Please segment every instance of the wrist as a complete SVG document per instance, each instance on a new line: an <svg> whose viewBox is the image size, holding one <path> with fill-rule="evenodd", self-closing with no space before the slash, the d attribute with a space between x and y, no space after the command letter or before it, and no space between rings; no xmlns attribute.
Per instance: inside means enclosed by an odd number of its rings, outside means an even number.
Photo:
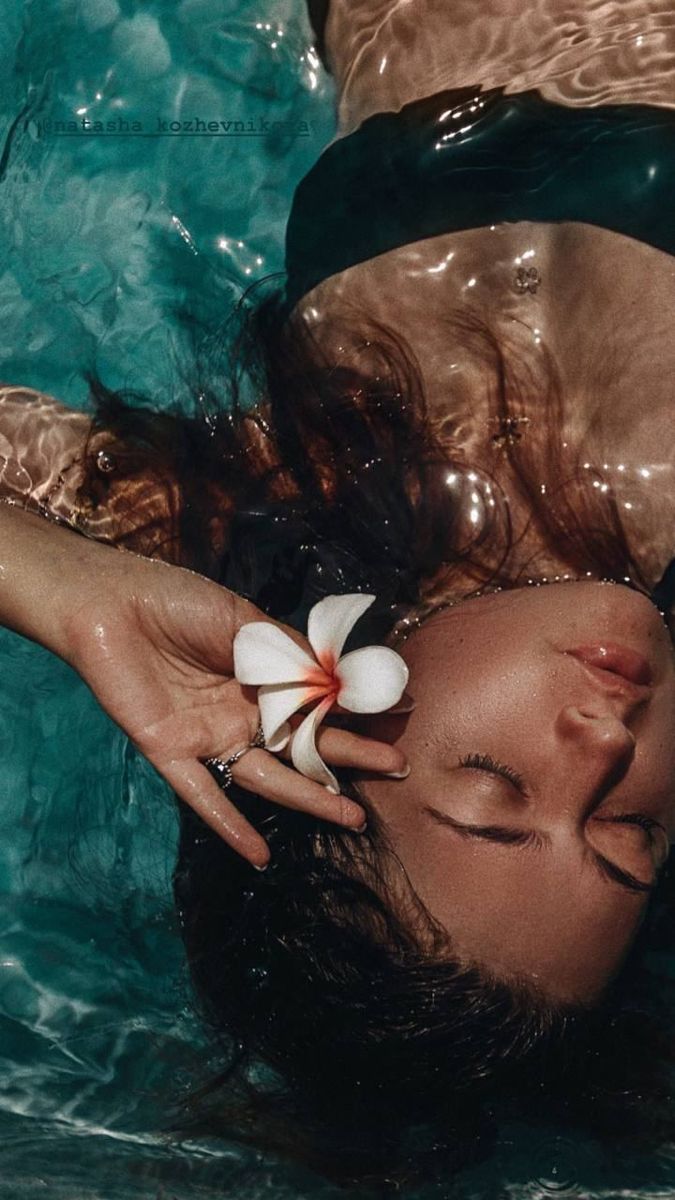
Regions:
<svg viewBox="0 0 675 1200"><path fill-rule="evenodd" d="M1 503L0 508L0 623L48 649L73 665L77 626L84 609L95 610L95 596L104 597L108 603L114 600L115 584L120 574L120 559L128 556L115 548L85 537L74 530L29 511L19 504Z"/></svg>

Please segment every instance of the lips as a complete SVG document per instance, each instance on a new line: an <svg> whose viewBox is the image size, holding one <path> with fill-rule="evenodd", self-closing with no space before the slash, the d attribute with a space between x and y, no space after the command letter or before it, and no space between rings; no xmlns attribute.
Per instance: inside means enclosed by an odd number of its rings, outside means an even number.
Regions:
<svg viewBox="0 0 675 1200"><path fill-rule="evenodd" d="M644 657L632 649L612 643L599 643L570 649L563 652L577 660L588 678L593 682L594 686L632 709L648 702L652 695L652 673L648 662Z"/></svg>
<svg viewBox="0 0 675 1200"><path fill-rule="evenodd" d="M631 648L610 642L603 642L594 644L581 646L570 649L566 652L579 660L587 666L624 680L632 684L650 687L653 681L652 671L649 663L645 657Z"/></svg>

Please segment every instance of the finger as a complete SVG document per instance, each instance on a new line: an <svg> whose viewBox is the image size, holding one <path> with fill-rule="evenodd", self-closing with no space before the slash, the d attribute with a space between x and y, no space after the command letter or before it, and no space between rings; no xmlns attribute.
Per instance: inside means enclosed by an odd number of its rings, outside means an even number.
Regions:
<svg viewBox="0 0 675 1200"><path fill-rule="evenodd" d="M357 830L365 824L366 814L363 808L346 797L334 795L323 786L307 778L295 770L284 766L274 755L254 748L232 767L233 780L240 786L278 804Z"/></svg>
<svg viewBox="0 0 675 1200"><path fill-rule="evenodd" d="M235 851L257 868L262 869L270 862L270 852L266 841L238 810L215 781L206 767L196 761L165 764L158 768L175 792Z"/></svg>
<svg viewBox="0 0 675 1200"><path fill-rule="evenodd" d="M350 731L325 726L320 732L317 738L317 747L322 755L331 765L349 767L400 778L409 776L410 768L405 755L400 748Z"/></svg>
<svg viewBox="0 0 675 1200"><path fill-rule="evenodd" d="M317 748L323 759L332 766L354 768L398 778L406 778L410 769L405 755L400 748L365 736L324 724L316 738ZM290 744L282 751L283 758L290 759L291 749ZM297 721L292 718L291 723L293 728L297 727Z"/></svg>

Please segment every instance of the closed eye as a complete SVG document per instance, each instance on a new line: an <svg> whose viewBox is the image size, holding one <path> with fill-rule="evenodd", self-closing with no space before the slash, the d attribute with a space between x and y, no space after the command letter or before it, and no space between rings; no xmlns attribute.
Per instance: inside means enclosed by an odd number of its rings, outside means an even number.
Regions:
<svg viewBox="0 0 675 1200"><path fill-rule="evenodd" d="M551 844L551 838L535 830L520 830L508 827L484 825L473 825L458 821L432 806L425 806L424 811L428 813L437 823L451 828L464 837L475 838L510 846L525 847L532 845L539 849ZM591 850L592 858L596 867L605 878L619 884L632 893L650 893L656 888L658 880L647 884L629 872L624 870L595 850Z"/></svg>
<svg viewBox="0 0 675 1200"><path fill-rule="evenodd" d="M641 813L627 813L618 815L610 815L602 817L596 817L596 820L604 821L614 824L624 824L640 826L647 834L650 844L654 844L657 840L657 830L667 838L669 837L666 829L662 823L651 817Z"/></svg>
<svg viewBox="0 0 675 1200"><path fill-rule="evenodd" d="M660 851L661 861L658 865L658 873L665 866L670 850L670 839L667 829L657 820L645 814L639 813L627 813L618 815L597 816L594 820L605 824L638 826L645 832L650 851ZM596 855L604 869L610 869L605 873L614 872L614 878L618 869L601 855ZM636 890L650 890L656 882L652 885L645 885L641 888Z"/></svg>
<svg viewBox="0 0 675 1200"><path fill-rule="evenodd" d="M594 851L593 855L597 865L602 873L606 877L620 884L632 892L637 893L651 893L657 885L657 880L649 884L638 879L632 873L625 871L600 854Z"/></svg>
<svg viewBox="0 0 675 1200"><path fill-rule="evenodd" d="M514 786L522 795L527 796L528 792L523 777L513 768L499 762L489 754L471 753L459 758L459 764L461 768L481 771L504 778Z"/></svg>
<svg viewBox="0 0 675 1200"><path fill-rule="evenodd" d="M520 830L513 828L491 825L474 825L456 820L432 806L425 806L425 811L430 814L437 823L451 827L463 836L481 839L505 845L520 846L536 845L540 849L549 840L535 830Z"/></svg>
<svg viewBox="0 0 675 1200"><path fill-rule="evenodd" d="M520 830L507 827L488 825L473 825L457 821L433 807L427 807L426 811L439 823L449 826L461 835L504 845L523 847L531 845L541 848L550 844L550 838L534 830ZM513 768L501 763L488 754L475 752L459 757L459 768L482 771L507 780L524 796L529 796L523 777ZM649 893L657 886L658 878L649 885L596 851L592 850L593 861L604 877L618 883L632 893ZM652 845L657 829L668 835L660 823L642 814L629 814L607 819L617 823L638 825L646 831Z"/></svg>

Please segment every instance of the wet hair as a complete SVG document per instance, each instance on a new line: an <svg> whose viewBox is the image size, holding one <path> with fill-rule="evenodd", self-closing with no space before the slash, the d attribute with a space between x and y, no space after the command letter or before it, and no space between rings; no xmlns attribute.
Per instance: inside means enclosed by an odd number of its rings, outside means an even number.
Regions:
<svg viewBox="0 0 675 1200"><path fill-rule="evenodd" d="M366 835L357 835L234 789L231 797L271 843L271 867L259 875L179 800L180 842L173 886L198 1009L222 1058L222 1067L196 1085L181 1107L175 1130L233 1135L299 1159L337 1180L365 1185L409 1179L439 1163L454 1171L488 1152L503 1112L538 1119L542 1110L607 1137L670 1138L665 1020L650 1015L640 955L657 925L650 919L622 977L597 1012L554 1004L530 985L494 979L486 968L457 961L450 936L435 923L405 879L373 812ZM238 592L278 619L303 629L310 606L326 594L371 590L378 600L357 628L360 641L384 640L401 615L449 590L520 583L506 493L527 499L540 536L581 575L589 571L645 589L611 493L592 486L594 475L561 449L562 396L554 365L543 350L538 369L519 362L483 323L456 313L451 326L482 359L492 412L500 419L538 413L526 438L505 449L499 468L467 462L450 418L439 428L429 416L414 354L391 330L360 314L342 322L338 362L323 351L307 326L284 313L277 291L251 306L242 305L225 368L218 371L195 356L189 380L192 412L156 412L134 393L115 393L89 373L95 413L82 498L94 522L99 505L116 516L114 540L146 553L163 553ZM459 490L447 487L448 472L471 468L494 499L480 527L466 526ZM168 499L145 520L137 504L148 478ZM117 470L101 474L94 451L103 435ZM400 871L402 897L394 904L387 889L391 869ZM653 912L671 909L667 875ZM349 772L341 772L341 789L356 796Z"/></svg>
<svg viewBox="0 0 675 1200"><path fill-rule="evenodd" d="M192 357L184 368L186 395L175 408L159 411L138 392L109 390L94 371L87 372L94 412L79 498L93 524L100 507L115 520L114 541L146 553L164 554L235 589L281 620L301 625L310 604L330 592L373 589L389 621L422 599L461 588L465 594L487 583L518 586L525 571L511 525L509 500L524 500L539 538L578 575L604 576L647 590L640 568L631 553L612 488L600 488L598 472L581 462L583 446L563 448L563 394L553 360L543 343L530 363L478 318L460 310L447 316L448 333L481 362L491 424L532 418L526 436L483 461L468 460L457 431L461 414L453 414L452 396L441 420L428 413L419 366L411 349L395 331L356 310L331 319L332 341L340 343L340 357L326 350L299 315L287 315L279 289L248 302L264 279L247 292L208 354ZM477 524L467 520L467 495L478 491L490 497ZM142 497L151 485L161 490L165 501L147 517ZM116 469L101 473L97 459L103 432Z"/></svg>
<svg viewBox="0 0 675 1200"><path fill-rule="evenodd" d="M674 1049L665 1012L653 1007L653 982L643 967L644 948L653 942L657 919L672 921L671 881L666 882L623 975L595 1009L551 1002L528 982L495 979L487 968L458 960L450 937L427 913L410 887L400 908L387 902L387 837L370 811L368 834L359 836L232 790L230 795L269 840L273 859L267 871L258 875L189 810L182 811L175 895L200 1013L223 1056L223 1067L200 1081L184 1105L175 1128L183 1133L228 1134L300 1161L339 1182L359 1186L406 1183L423 1176L457 1171L489 1155L503 1119L572 1126L613 1145L654 1146L674 1136L668 1072Z"/></svg>

